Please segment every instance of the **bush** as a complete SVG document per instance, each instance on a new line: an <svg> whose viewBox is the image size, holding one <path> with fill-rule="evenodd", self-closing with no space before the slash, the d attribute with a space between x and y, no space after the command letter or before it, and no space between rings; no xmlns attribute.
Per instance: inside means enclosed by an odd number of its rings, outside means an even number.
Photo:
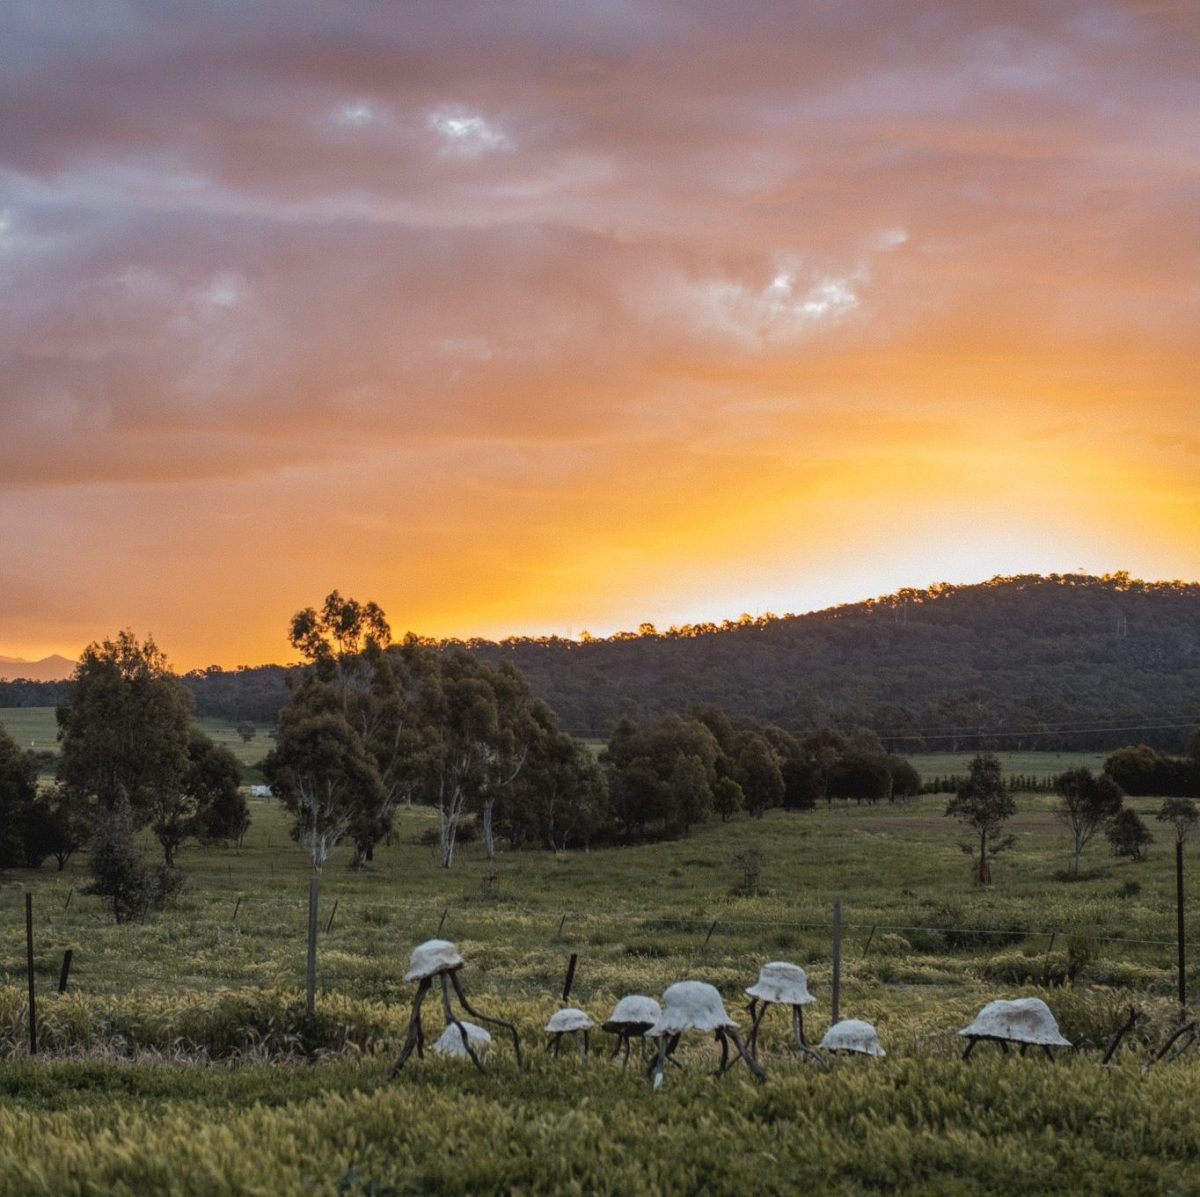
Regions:
<svg viewBox="0 0 1200 1197"><path fill-rule="evenodd" d="M161 908L181 890L184 879L180 871L164 864L149 870L135 842L132 815L127 805L123 804L98 814L93 844L89 857L89 870L94 880L83 892L105 898L117 923L141 922L150 911Z"/></svg>

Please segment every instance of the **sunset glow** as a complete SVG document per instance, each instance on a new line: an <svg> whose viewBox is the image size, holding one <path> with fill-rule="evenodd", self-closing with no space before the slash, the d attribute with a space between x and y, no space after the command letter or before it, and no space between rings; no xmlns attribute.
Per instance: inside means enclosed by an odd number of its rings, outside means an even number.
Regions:
<svg viewBox="0 0 1200 1197"><path fill-rule="evenodd" d="M285 660L288 616L334 589L381 604L396 629L439 635L566 634L811 609L913 586L1023 572L1128 570L1145 578L1200 578L1200 22L1191 3L1097 0L949 5L890 0L803 4L349 2L335 6L37 2L8 5L0 19L0 366L0 655L68 655L124 626L153 634L178 668Z"/></svg>

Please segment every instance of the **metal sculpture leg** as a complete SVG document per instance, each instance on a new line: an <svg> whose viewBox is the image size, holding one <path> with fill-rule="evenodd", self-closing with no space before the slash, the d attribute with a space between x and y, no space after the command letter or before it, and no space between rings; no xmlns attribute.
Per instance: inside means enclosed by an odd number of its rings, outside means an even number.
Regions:
<svg viewBox="0 0 1200 1197"><path fill-rule="evenodd" d="M441 976L441 983L443 1012L448 1026L452 1025L457 1028L464 1048L472 1062L480 1072L486 1072L486 1068L479 1059L471 1045L469 1035L464 1025L453 1013L449 993L449 987L447 976L444 972Z"/></svg>
<svg viewBox="0 0 1200 1197"><path fill-rule="evenodd" d="M1108 1066L1123 1039L1133 1028L1139 1017L1140 1013L1136 1008L1131 1006L1126 1021L1118 1029L1109 1041L1105 1054L1102 1060L1102 1066Z"/></svg>
<svg viewBox="0 0 1200 1197"><path fill-rule="evenodd" d="M767 1011L769 1003L764 1000L759 1004L756 998L750 1002L749 1010L751 1017L751 1026L748 1038L749 1052L757 1058L757 1042L759 1027Z"/></svg>
<svg viewBox="0 0 1200 1197"><path fill-rule="evenodd" d="M666 1045L667 1041L666 1036L659 1036L657 1049L647 1068L646 1073L647 1078L651 1080L654 1089L658 1089L662 1083L665 1064L667 1056Z"/></svg>
<svg viewBox="0 0 1200 1197"><path fill-rule="evenodd" d="M979 1040L975 1037L969 1037L967 1045L963 1052L961 1057L964 1062L968 1061L973 1051Z"/></svg>
<svg viewBox="0 0 1200 1197"><path fill-rule="evenodd" d="M579 1053L581 1058L585 1058L589 1055L590 1049L589 1036L589 1032L584 1029L579 1046Z"/></svg>
<svg viewBox="0 0 1200 1197"><path fill-rule="evenodd" d="M411 1011L408 1031L404 1045L388 1072L388 1079L394 1078L404 1066L413 1050L423 1043L423 1033L421 1027L420 1015L422 1003L431 986L431 978L423 978L419 983Z"/></svg>
<svg viewBox="0 0 1200 1197"><path fill-rule="evenodd" d="M735 1030L730 1029L723 1032L733 1044L739 1057L745 1062L752 1073L759 1080L764 1082L767 1078L767 1074L757 1061L748 1051ZM736 1063L736 1056L734 1062Z"/></svg>
<svg viewBox="0 0 1200 1197"><path fill-rule="evenodd" d="M718 1028L715 1034L715 1038L721 1049L721 1059L715 1075L719 1077L725 1074L728 1070L730 1066L730 1057L728 1041L723 1028ZM734 1057L734 1062L736 1063L737 1057Z"/></svg>
<svg viewBox="0 0 1200 1197"><path fill-rule="evenodd" d="M473 1008L469 1002L456 972L451 972L449 976L462 1006L471 1016L485 1022L489 1022L507 1029L512 1035L516 1060L519 1069L523 1066L518 1033L514 1025L504 1020L484 1015Z"/></svg>

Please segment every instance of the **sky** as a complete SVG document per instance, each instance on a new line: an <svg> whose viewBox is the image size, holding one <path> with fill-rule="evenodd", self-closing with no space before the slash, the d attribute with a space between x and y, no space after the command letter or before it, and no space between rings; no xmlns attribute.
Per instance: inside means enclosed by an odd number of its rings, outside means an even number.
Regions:
<svg viewBox="0 0 1200 1197"><path fill-rule="evenodd" d="M0 20L0 655L70 655L125 626L152 635L179 669L289 659L288 618L333 590L382 605L394 629L432 635L576 634L824 607L936 581L968 582L1006 573L1126 569L1150 579L1200 578L1200 8L1173 0L805 0L479 0L89 0L7 0Z"/></svg>

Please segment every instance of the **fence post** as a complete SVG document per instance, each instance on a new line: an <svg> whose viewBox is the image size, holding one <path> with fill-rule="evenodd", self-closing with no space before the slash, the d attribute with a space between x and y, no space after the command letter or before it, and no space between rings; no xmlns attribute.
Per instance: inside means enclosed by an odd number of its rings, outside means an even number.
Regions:
<svg viewBox="0 0 1200 1197"><path fill-rule="evenodd" d="M841 897L834 897L833 918L833 962L831 1014L833 1025L840 1021L841 948Z"/></svg>
<svg viewBox="0 0 1200 1197"><path fill-rule="evenodd" d="M704 942L704 946L707 946L718 924L719 919L714 919L706 935Z"/></svg>
<svg viewBox="0 0 1200 1197"><path fill-rule="evenodd" d="M437 935L441 934L445 922L448 914L448 906L443 911L437 930Z"/></svg>
<svg viewBox="0 0 1200 1197"><path fill-rule="evenodd" d="M64 954L58 986L58 993L62 994L66 992L69 974L73 956L73 949L67 949Z"/></svg>
<svg viewBox="0 0 1200 1197"><path fill-rule="evenodd" d="M1177 915L1177 954L1178 992L1181 1022L1186 1020L1187 1002L1187 991L1185 965L1183 852L1183 840L1176 838L1176 893Z"/></svg>
<svg viewBox="0 0 1200 1197"><path fill-rule="evenodd" d="M572 987L578 958L577 952L570 955L563 991L562 1000L567 1001Z"/></svg>
<svg viewBox="0 0 1200 1197"><path fill-rule="evenodd" d="M865 957L869 951L870 946L877 928L872 924L866 945L864 946L863 955Z"/></svg>
<svg viewBox="0 0 1200 1197"><path fill-rule="evenodd" d="M236 901L231 921L232 923L236 923L239 910L242 898L239 896Z"/></svg>
<svg viewBox="0 0 1200 1197"><path fill-rule="evenodd" d="M331 932L340 899L335 899L331 914L327 923L326 931L327 935Z"/></svg>
<svg viewBox="0 0 1200 1197"><path fill-rule="evenodd" d="M311 1018L315 1013L316 967L317 927L319 891L319 876L310 877L309 893L306 992L306 1011Z"/></svg>
<svg viewBox="0 0 1200 1197"><path fill-rule="evenodd" d="M37 1052L36 999L34 968L32 907L32 892L26 892L25 897L28 997L29 1046L31 1056L35 1056Z"/></svg>

